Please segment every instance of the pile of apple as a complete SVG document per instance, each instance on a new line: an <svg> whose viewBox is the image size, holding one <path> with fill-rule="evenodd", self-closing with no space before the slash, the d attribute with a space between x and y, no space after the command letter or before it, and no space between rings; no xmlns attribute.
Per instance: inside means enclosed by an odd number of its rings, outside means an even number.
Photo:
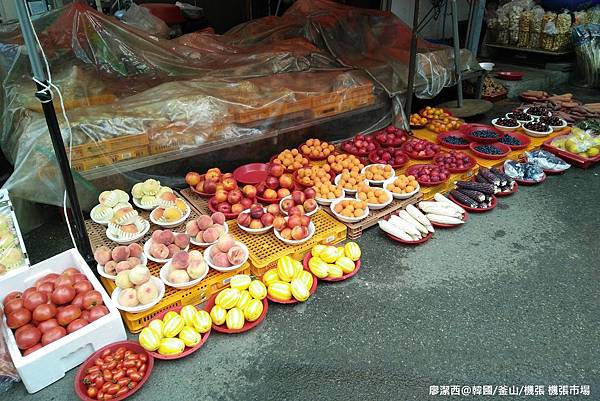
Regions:
<svg viewBox="0 0 600 401"><path fill-rule="evenodd" d="M188 172L185 177L186 183L197 191L202 193L213 194L219 189L219 184L224 184L225 180L234 179L231 173L223 174L219 168L210 168L203 176L196 172Z"/></svg>
<svg viewBox="0 0 600 401"><path fill-rule="evenodd" d="M415 158L431 158L440 151L440 146L429 141L420 139L413 138L409 140L402 146L402 150L407 153L410 157Z"/></svg>
<svg viewBox="0 0 600 401"><path fill-rule="evenodd" d="M225 215L237 215L242 211L246 209L255 202L255 198L257 194L257 188L252 185L247 185L240 189L238 187L236 180L232 178L226 178L222 184L222 188L217 189L214 196L209 199L209 205L213 211L217 211L222 213Z"/></svg>
<svg viewBox="0 0 600 401"><path fill-rule="evenodd" d="M415 176L418 182L423 185L428 185L439 183L446 181L449 177L450 173L447 168L441 165L433 164L427 164L429 165L422 164L424 165L416 165L408 170L409 174Z"/></svg>
<svg viewBox="0 0 600 401"><path fill-rule="evenodd" d="M360 156L367 156L371 152L377 149L379 146L372 135L358 135L346 141L341 144L341 149L346 152L352 154Z"/></svg>
<svg viewBox="0 0 600 401"><path fill-rule="evenodd" d="M307 238L309 235L309 231L308 227L311 221L310 217L305 215L303 209L299 205L290 208L287 217L277 217L273 222L273 227L279 234L283 238L287 240L294 240L298 241Z"/></svg>
<svg viewBox="0 0 600 401"><path fill-rule="evenodd" d="M374 135L375 140L380 144L385 147L399 147L405 143L408 139L405 131L391 125L386 128L376 132Z"/></svg>
<svg viewBox="0 0 600 401"><path fill-rule="evenodd" d="M377 163L388 164L394 166L399 166L405 164L408 160L408 155L398 148L380 148L369 154L369 160L373 163Z"/></svg>
<svg viewBox="0 0 600 401"><path fill-rule="evenodd" d="M271 227L275 219L282 214L278 204L269 204L265 209L262 205L254 204L249 209L249 210L238 215L237 222L239 226L257 230L267 227Z"/></svg>
<svg viewBox="0 0 600 401"><path fill-rule="evenodd" d="M125 307L134 307L140 305L145 305L155 301L159 294L159 288L149 279L152 277L148 268L143 265L138 265L132 269L123 271L118 274L115 283L121 290L117 300L118 304Z"/></svg>
<svg viewBox="0 0 600 401"><path fill-rule="evenodd" d="M6 325L13 330L17 346L22 350L25 356L83 327L109 313L109 311L103 304L102 294L95 290L84 274L76 268L70 266L60 274L51 273L37 280L34 287L29 288L22 292L15 291L8 294L3 300L3 309L6 316Z"/></svg>
<svg viewBox="0 0 600 401"><path fill-rule="evenodd" d="M293 175L285 172L285 168L279 164L270 164L268 175L265 180L256 186L256 190L259 197L268 200L275 201L289 195L294 187Z"/></svg>
<svg viewBox="0 0 600 401"><path fill-rule="evenodd" d="M133 243L126 246L118 246L111 250L105 246L101 246L96 249L94 253L94 257L97 263L101 266L103 266L105 272L110 275L115 275L121 271L130 269L140 264L141 264L141 257L144 249L137 243Z"/></svg>
<svg viewBox="0 0 600 401"><path fill-rule="evenodd" d="M316 191L311 187L303 190L304 191L297 190L293 191L290 197L285 199L281 199L281 208L284 213L290 215L294 209L298 209L301 214L310 213L314 211L319 207L315 199L316 195Z"/></svg>

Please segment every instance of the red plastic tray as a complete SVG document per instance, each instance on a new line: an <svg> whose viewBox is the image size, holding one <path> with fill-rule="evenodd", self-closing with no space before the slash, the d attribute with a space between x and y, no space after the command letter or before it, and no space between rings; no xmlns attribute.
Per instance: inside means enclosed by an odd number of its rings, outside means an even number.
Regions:
<svg viewBox="0 0 600 401"><path fill-rule="evenodd" d="M267 295L266 299L270 300L269 301L281 304L295 304L300 302L293 297L288 301L277 300ZM309 292L311 297L316 291L318 278L313 275L313 283L311 287Z"/></svg>
<svg viewBox="0 0 600 401"><path fill-rule="evenodd" d="M162 355L157 352L149 352L153 357L160 360L171 360L180 359L185 357L196 351L204 345L208 338L211 332L210 329L207 333L201 334L202 338L200 342L196 346L192 347L186 347L181 354L173 355ZM161 312L146 324L146 328L152 320L162 319L166 314L167 312L172 311L179 313L183 307L183 305L179 305L165 310Z"/></svg>
<svg viewBox="0 0 600 401"><path fill-rule="evenodd" d="M497 73L496 76L497 77L504 80L516 81L522 79L525 73L513 71L503 71Z"/></svg>
<svg viewBox="0 0 600 401"><path fill-rule="evenodd" d="M456 228L461 226L463 225L459 224L454 225L448 224L438 223L431 221L432 226L436 227L437 228ZM469 216L468 212L465 211L462 221L465 222L466 222L469 220Z"/></svg>
<svg viewBox="0 0 600 401"><path fill-rule="evenodd" d="M505 158L511 151L510 147L504 144L497 142L488 144L498 148L505 153L498 155L491 155L477 151L475 147L482 145L481 143L471 143L469 146L471 151L477 156L486 159L493 160L497 160Z"/></svg>
<svg viewBox="0 0 600 401"><path fill-rule="evenodd" d="M415 241L407 241L394 236L386 232L385 231L386 236L392 240L403 244L412 245L419 245L424 243L429 240L432 236L432 233L430 232L425 236L419 240Z"/></svg>
<svg viewBox="0 0 600 401"><path fill-rule="evenodd" d="M236 168L233 172L233 178L240 184L247 185L245 184L253 185L257 184L265 180L268 175L269 164L265 163L250 163Z"/></svg>
<svg viewBox="0 0 600 401"><path fill-rule="evenodd" d="M544 176L542 180L541 181L527 180L516 178L513 179L519 184L525 186L531 186L543 183L546 179L547 175L545 173Z"/></svg>
<svg viewBox="0 0 600 401"><path fill-rule="evenodd" d="M416 175L412 173L419 167L424 166L431 166L431 164L414 164L416 165L411 165L406 171L405 175L412 175L416 177ZM429 187L438 185L443 183L447 181L449 177L445 180L433 182L426 183L420 182L417 176L417 182L422 186Z"/></svg>
<svg viewBox="0 0 600 401"><path fill-rule="evenodd" d="M239 329L228 329L225 324L221 325L212 324L212 329L218 332L228 334L236 334L248 331L259 325L265 318L266 314L268 310L268 303L265 297L262 301L263 305L263 311L259 318L253 322L246 321L243 327ZM216 296L217 298L218 293L212 296L206 303L204 307L204 310L210 313L210 311L215 304Z"/></svg>
<svg viewBox="0 0 600 401"><path fill-rule="evenodd" d="M404 163L398 164L391 164L392 168L396 169L400 168L405 165L409 161L410 157L405 152L401 152L405 155L406 155L406 160ZM375 152L374 150L373 152L369 153L369 157L368 158L371 163L381 163L383 162L377 161L376 160L374 156ZM390 148L393 149L398 149L396 148ZM380 149L384 149L386 148L382 148Z"/></svg>
<svg viewBox="0 0 600 401"><path fill-rule="evenodd" d="M526 135L515 132L509 132L504 134L506 135L504 136L510 136L515 138L519 140L523 144L519 145L509 145L507 144L511 150L518 150L527 148L530 145L531 141L530 137Z"/></svg>
<svg viewBox="0 0 600 401"><path fill-rule="evenodd" d="M515 183L512 190L510 191L504 192L500 192L495 194L496 197L504 197L509 196L517 192L519 187L518 183Z"/></svg>
<svg viewBox="0 0 600 401"><path fill-rule="evenodd" d="M359 260L355 262L355 269L351 273L345 274L343 276L336 278L327 278L329 277L322 278L318 278L318 280L328 282L334 282L343 281L356 275L361 266L361 262L359 258ZM305 270L310 272L310 269L308 265L309 261L312 257L312 253L309 251L305 256L303 260L303 265ZM317 276L313 276L315 281L317 280Z"/></svg>
<svg viewBox="0 0 600 401"><path fill-rule="evenodd" d="M138 384L138 385L125 394L111 400L118 401L123 400L135 393L142 387L151 375L154 365L154 360L153 356L136 342L132 341L120 341L108 345L100 349L91 355L80 367L76 375L74 382L74 388L77 395L81 400L88 401L94 401L96 400L87 396L86 386L84 385L82 381L85 376L85 371L93 365L96 358L100 357L104 350L109 349L114 351L122 346L139 354L145 354L147 357L147 365L146 372L142 379Z"/></svg>
<svg viewBox="0 0 600 401"><path fill-rule="evenodd" d="M412 159L417 160L429 160L433 159L434 156L435 158L435 154L429 157L419 156L414 155L407 152L405 149L406 145L410 142L407 141L399 148ZM434 143L425 139L416 138L416 139L433 144Z"/></svg>
<svg viewBox="0 0 600 401"><path fill-rule="evenodd" d="M195 187L190 186L188 187L192 190L191 191L201 196L202 197L209 198L213 196L215 194L213 193L209 193L201 192L196 190ZM205 177L205 174L201 175L200 174L201 179Z"/></svg>
<svg viewBox="0 0 600 401"><path fill-rule="evenodd" d="M224 213L226 219L233 219L237 218L238 214L236 213ZM212 213L219 211L214 208L209 200L208 205L209 211L210 209ZM258 196L257 197L258 199Z"/></svg>
<svg viewBox="0 0 600 401"><path fill-rule="evenodd" d="M492 195L492 203L490 207L488 208L475 208L467 206L457 201L450 193L449 198L451 200L468 211L472 212L481 213L489 211L493 209L497 206L497 199L495 195Z"/></svg>
<svg viewBox="0 0 600 401"><path fill-rule="evenodd" d="M589 168L600 160L600 155L593 158L585 158L573 153L567 151L562 149L556 148L550 144L556 139L566 136L567 135L562 135L553 138L549 138L542 143L542 148L562 158L567 161L571 164L581 168Z"/></svg>
<svg viewBox="0 0 600 401"><path fill-rule="evenodd" d="M469 138L465 134L459 130L455 130L453 131L448 131L438 134L437 139L437 143L442 146L447 148L454 149L469 149L469 143L462 145L458 145L447 143L443 139L449 136L453 136L462 138L470 142Z"/></svg>
<svg viewBox="0 0 600 401"><path fill-rule="evenodd" d="M448 168L448 170L452 173L460 173L468 171L473 168L476 164L476 160L472 157L465 153L461 152L459 152L467 156L470 160L470 164L466 167L461 169L455 168ZM441 152L437 154L433 157L433 162L437 164L437 159L444 155L448 154L450 153L445 152Z"/></svg>

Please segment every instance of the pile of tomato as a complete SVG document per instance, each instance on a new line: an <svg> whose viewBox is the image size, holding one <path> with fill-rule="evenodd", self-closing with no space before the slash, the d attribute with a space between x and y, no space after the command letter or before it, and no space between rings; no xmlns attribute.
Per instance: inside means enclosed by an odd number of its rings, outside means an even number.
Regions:
<svg viewBox="0 0 600 401"><path fill-rule="evenodd" d="M147 371L148 362L147 355L137 353L124 347L120 347L115 350L107 349L97 358L93 361L93 365L86 369L82 381L86 388L86 393L89 398L100 400L110 400L123 396L136 388L145 375Z"/></svg>

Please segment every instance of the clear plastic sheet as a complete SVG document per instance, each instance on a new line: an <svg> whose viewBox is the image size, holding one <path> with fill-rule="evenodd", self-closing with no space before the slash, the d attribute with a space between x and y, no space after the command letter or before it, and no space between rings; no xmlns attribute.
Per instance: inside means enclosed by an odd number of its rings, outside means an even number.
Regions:
<svg viewBox="0 0 600 401"><path fill-rule="evenodd" d="M558 157L551 153L544 150L536 150L531 152L525 152L526 157L528 162L533 163L540 167L544 170L563 171L568 169L572 166L567 163L562 159Z"/></svg>
<svg viewBox="0 0 600 401"><path fill-rule="evenodd" d="M379 129L393 118L400 126L406 119L398 95L406 90L409 53L410 29L391 13L353 8L322 0L299 0L281 17L269 17L244 24L221 36L201 31L170 40L164 40L97 12L81 3L68 5L35 21L36 30L44 48L53 74L53 83L61 88L72 129L72 168L83 175L74 177L83 208L95 204L98 190L85 179L85 173L109 166L118 174L123 162L154 159L207 145L232 143L251 137L267 137L270 132L390 101L393 113L373 113L365 126ZM5 185L14 197L58 205L62 203L62 183L39 101L35 98L29 63L17 25L4 27L0 33L0 73L4 78L1 88L2 124L0 134L2 150L16 170ZM417 63L417 95L426 97L436 95L442 88L455 82L451 48L420 42ZM480 68L469 51L462 51L463 71ZM70 142L62 115L58 113L65 145ZM346 136L357 133L350 123L342 129ZM169 182L169 172L154 169L150 174L165 174L163 181ZM60 113L61 107L55 95L55 109Z"/></svg>
<svg viewBox="0 0 600 401"><path fill-rule="evenodd" d="M509 177L517 179L533 181L537 182L541 181L545 178L545 174L543 170L540 166L535 163L531 162L522 163L512 160L507 160L504 164L504 171Z"/></svg>
<svg viewBox="0 0 600 401"><path fill-rule="evenodd" d="M17 382L20 380L17 372L14 366L7 347L5 341L4 337L2 332L0 332L0 392L5 392L9 390L15 382Z"/></svg>
<svg viewBox="0 0 600 401"><path fill-rule="evenodd" d="M151 14L149 10L134 3L133 2L124 15L123 21L127 24L147 32L160 38L168 38L169 34L169 28L165 22Z"/></svg>

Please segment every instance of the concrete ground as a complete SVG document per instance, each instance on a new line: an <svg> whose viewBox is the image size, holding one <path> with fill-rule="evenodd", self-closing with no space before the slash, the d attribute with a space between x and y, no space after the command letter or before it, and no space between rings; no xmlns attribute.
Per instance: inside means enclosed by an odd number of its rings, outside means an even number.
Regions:
<svg viewBox="0 0 600 401"><path fill-rule="evenodd" d="M588 170L572 169L560 176L550 176L543 185L521 188L517 194L500 200L496 210L475 216L459 229L439 229L430 241L418 247L403 246L390 241L376 228L367 231L358 241L363 250L363 267L356 277L344 283L319 285L316 295L303 304L291 306L271 304L265 322L249 333L231 336L213 333L205 346L193 355L179 361L158 361L150 380L132 399L149 401L175 399L266 401L271 400L427 400L430 385L505 386L543 385L563 385L590 385L592 395L581 399L600 399L600 330L600 238L597 233L600 192L599 167ZM69 245L63 225L46 225L28 236L29 251L34 262L66 249ZM28 395L21 383L0 396L0 400L73 400L74 369L60 381L33 395ZM580 399L576 397L544 395L534 399ZM513 106L511 102L497 104L492 114ZM506 399L511 397L469 396L473 399Z"/></svg>

